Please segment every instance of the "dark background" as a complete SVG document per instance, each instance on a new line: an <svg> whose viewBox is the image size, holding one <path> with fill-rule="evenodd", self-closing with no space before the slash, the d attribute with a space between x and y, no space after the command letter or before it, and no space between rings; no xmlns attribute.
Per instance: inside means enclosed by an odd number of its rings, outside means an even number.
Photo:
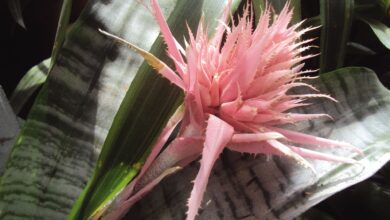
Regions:
<svg viewBox="0 0 390 220"><path fill-rule="evenodd" d="M22 8L24 21L26 29L18 25L12 18L8 4L8 0L2 0L0 3L0 9L1 45L1 55L0 60L1 71L0 84L3 88L9 97L23 75L32 67L50 56L55 36L60 10L61 10L62 0L20 0ZM78 0L73 2L72 8L71 23L77 18L81 11L87 0Z"/></svg>

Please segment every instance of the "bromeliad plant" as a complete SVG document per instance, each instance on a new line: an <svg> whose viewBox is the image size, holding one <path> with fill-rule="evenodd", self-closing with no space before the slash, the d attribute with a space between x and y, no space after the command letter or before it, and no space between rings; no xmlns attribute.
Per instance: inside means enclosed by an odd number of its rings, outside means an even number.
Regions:
<svg viewBox="0 0 390 220"><path fill-rule="evenodd" d="M120 35L142 48L150 48L159 31L156 25L150 24L151 16L143 11L138 1L94 0L89 3L80 18L63 38L59 37L58 56L52 55L53 69L45 62L28 73L15 92L14 106L21 107L35 86L43 83L48 69L50 73L21 130L0 180L0 219L66 219L86 219L102 217L117 218L155 186L156 190L134 206L127 216L131 219L157 219L171 215L172 219L184 219L185 201L192 190L190 213L195 215L202 196L206 203L199 217L211 219L265 218L292 219L325 198L372 175L390 159L389 115L387 110L390 106L389 91L379 83L374 72L362 67L340 68L346 65L371 66L357 61L347 46L365 44L360 34L349 35L356 3L365 1L342 0L338 1L320 0L320 16L316 17L312 5L299 0L290 0L295 7L293 21L297 22L303 16L316 26L321 25L321 72L338 69L309 82L339 100L340 104L330 102L331 98L309 100L314 104L306 107L305 100L313 97L292 95L290 88L323 97L300 80L304 77L299 65L304 44L298 42L305 31L296 26L288 27L287 17L273 18L269 11L263 12L271 17L263 26L267 29L261 34L260 24L255 28L250 23L258 18L262 0L253 0L255 16L248 7L243 16L230 29L223 19L214 37L206 37L206 29L210 34L227 0L200 0L160 1L165 16L169 15L167 28L155 0L152 8L169 46L171 60L165 56L165 47L162 38L158 38L150 51L167 64L176 64L175 72L150 54L130 45L144 55L150 63L175 85L160 77L145 63L140 67L141 60L139 56L115 44L108 38L97 32L98 28ZM306 135L328 136L335 140L346 140L364 151L364 156L354 158L364 165L345 163L330 163L317 160L307 163L308 157L354 163L350 151L339 150L345 147L354 150L351 145ZM312 113L315 118L323 112L333 115L334 123L327 118L303 122L305 115L288 112L289 107L294 112L303 111ZM182 49L169 34L169 29L178 41L189 33L182 23L187 23L195 36L187 37L189 43ZM372 68L380 67L387 70L387 66L370 55L378 51L377 58L385 54L379 49L369 47L373 50L362 54L376 61ZM384 25L370 25L384 45L388 45ZM246 152L285 155L267 160L262 156L250 159L245 155L233 152ZM165 176L196 160L202 154L200 173L196 163L189 164L184 170L156 185ZM236 78L238 66L257 66L254 72L244 72L245 78ZM185 102L166 126L168 120L180 101L180 89L184 90L186 97ZM271 63L285 63L285 71L269 71ZM287 0L268 0L278 12ZM166 142L180 121L181 130L174 141ZM248 54L256 54L255 47L264 52L258 56L271 58L265 63ZM275 94L269 93L271 87L255 88L252 84L256 82L274 87ZM275 55L290 55L291 63L280 61ZM258 40L275 39L271 45L261 45ZM290 123L305 134L285 129ZM79 201L74 205L76 212L68 213L83 188ZM206 16L196 32L196 27L202 12ZM196 183L200 188L193 188L191 181L197 174ZM0 127L0 137L10 138ZM228 61L216 59L222 55L229 57ZM224 147L231 149L218 156ZM269 121L257 121L260 115ZM278 80L272 80L273 74L278 74ZM42 74L37 81L35 71ZM321 154L312 148L325 152L330 154ZM281 14L290 15L286 8ZM313 167L308 169L298 163ZM376 68L378 75L384 72ZM283 69L283 64L274 66ZM211 70L225 70L218 73ZM224 19L230 16L225 12Z"/></svg>
<svg viewBox="0 0 390 220"><path fill-rule="evenodd" d="M277 155L289 157L305 167L314 170L306 158L346 163L356 163L354 159L327 154L308 149L307 146L338 147L361 153L359 149L347 143L317 137L282 128L279 126L327 116L326 114L302 114L288 112L293 108L309 105L305 101L311 98L325 98L333 100L330 96L318 93L293 95L288 91L295 87L308 87L314 91L319 92L316 88L303 81L311 78L303 75L311 71L302 71L302 61L314 55L301 56L301 53L311 46L306 46L311 40L300 41L301 35L313 28L299 30L301 23L289 26L292 15L288 3L271 24L271 9L267 6L256 27L252 29L253 17L249 4L243 14L231 28L225 23L229 16L230 1L213 37L209 40L206 29L203 20L199 25L195 36L189 29L190 36L185 48L181 47L170 31L156 0L151 0L152 12L159 25L167 47L167 52L175 66L175 72L166 64L151 54L136 46L104 31L102 33L129 47L138 53L164 77L184 91L185 95L183 109L180 108L172 118L163 135L168 136L175 125L181 120L180 130L177 136L161 154L157 157L162 148L165 139L160 138L138 176L127 188L104 216L109 219L118 218L158 182L164 176L169 174L165 171L174 166L183 167L195 160L201 155L200 166L188 203L187 219L194 219L200 206L212 168L224 148L243 153ZM102 216L102 210L95 217Z"/></svg>

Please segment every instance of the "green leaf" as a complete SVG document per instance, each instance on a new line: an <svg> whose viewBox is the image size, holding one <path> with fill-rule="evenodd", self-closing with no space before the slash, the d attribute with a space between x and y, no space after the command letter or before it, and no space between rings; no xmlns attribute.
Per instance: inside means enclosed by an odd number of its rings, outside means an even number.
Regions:
<svg viewBox="0 0 390 220"><path fill-rule="evenodd" d="M3 90L0 85L0 181L4 170L6 162L9 157L10 152L12 147L19 132L20 128L17 118L11 107Z"/></svg>
<svg viewBox="0 0 390 220"><path fill-rule="evenodd" d="M23 17L22 13L22 9L21 5L20 0L7 0L10 13L15 22L23 28L26 29L26 28Z"/></svg>
<svg viewBox="0 0 390 220"><path fill-rule="evenodd" d="M301 9L301 0L291 0L290 3L291 7L293 7L293 14L292 23L297 23L302 20Z"/></svg>
<svg viewBox="0 0 390 220"><path fill-rule="evenodd" d="M300 21L301 21L301 0L293 0L289 1L285 0L269 0L268 2L270 3L275 10L276 14L278 15L288 1L290 5L290 6L293 10L293 14L292 23L296 23ZM264 9L266 5L266 1L264 0L253 0L253 4L255 15L256 21L258 21L262 12Z"/></svg>
<svg viewBox="0 0 390 220"><path fill-rule="evenodd" d="M354 0L320 0L320 14L322 26L321 33L321 41L320 68L320 72L323 73L334 70L338 68L343 67L346 48L349 37L352 22L353 18L354 6Z"/></svg>
<svg viewBox="0 0 390 220"><path fill-rule="evenodd" d="M263 0L253 0L253 6L254 10L256 23L259 19L261 14L265 7L265 1Z"/></svg>
<svg viewBox="0 0 390 220"><path fill-rule="evenodd" d="M368 24L375 34L381 43L388 49L390 49L390 28L384 24L377 20L372 19L368 18L361 18L361 20Z"/></svg>
<svg viewBox="0 0 390 220"><path fill-rule="evenodd" d="M312 163L317 173L316 175L288 158L260 155L255 158L250 155L244 155L226 150L215 166L210 178L202 209L197 219L292 219L329 196L369 177L390 160L390 103L390 91L383 87L378 80L375 73L368 69L359 67L351 67L324 74L314 83L322 92L329 93L340 102L336 103L321 99L311 100L314 104L298 111L308 113L320 113L324 112L330 114L335 120L328 119L316 120L298 124L296 129L303 132L348 142L364 150L364 155L356 155L342 149L324 149L320 151L354 158L360 163L354 164L344 164L313 160ZM169 220L183 219L185 215L186 203L192 188L192 182L198 170L198 163L194 163L182 171L166 179L132 209L126 219L165 219ZM295 92L302 92L302 89Z"/></svg>
<svg viewBox="0 0 390 220"><path fill-rule="evenodd" d="M13 92L10 99L10 103L15 113L18 114L21 110L28 100L39 87L46 81L51 61L50 57L37 65L31 68L23 77L19 82L17 86Z"/></svg>
<svg viewBox="0 0 390 220"><path fill-rule="evenodd" d="M82 194L77 201L68 219L86 219L98 211L112 201L115 197L132 179L136 175L147 156L153 143L171 115L181 102L181 92L178 88L171 86L167 80L162 78L156 74L148 64L144 63L139 70L115 118L111 129L105 142L93 176ZM176 6L168 20L172 32L177 39L183 41L183 37L188 35L186 26L188 25L194 32L203 12L209 29L214 31L214 26L216 25L224 7L227 2L226 0L212 1L186 1L182 0L177 2ZM159 38L152 47L151 51L155 56L160 57L163 61L168 62L170 58L167 58L163 40ZM236 8L238 0L231 7Z"/></svg>
<svg viewBox="0 0 390 220"><path fill-rule="evenodd" d="M57 58L59 50L61 47L65 39L66 33L69 23L71 13L72 5L72 0L63 0L62 4L61 11L58 23L56 34L52 51L52 61L50 65L50 69L53 67L54 63Z"/></svg>

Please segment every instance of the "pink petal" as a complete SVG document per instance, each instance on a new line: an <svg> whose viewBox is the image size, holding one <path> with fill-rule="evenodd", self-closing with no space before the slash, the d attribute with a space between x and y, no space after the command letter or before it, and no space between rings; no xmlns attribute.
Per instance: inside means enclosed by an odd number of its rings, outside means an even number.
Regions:
<svg viewBox="0 0 390 220"><path fill-rule="evenodd" d="M171 69L164 63L164 67L160 69L156 69L158 72L159 73L166 78L172 83L179 87L180 88L185 91L186 89L183 83L181 78ZM153 64L148 60L146 59L147 62L151 65Z"/></svg>
<svg viewBox="0 0 390 220"><path fill-rule="evenodd" d="M167 45L169 54L177 60L180 64L184 63L183 57L181 55L176 43L176 41L173 36L165 19L158 4L157 0L151 0L152 11L153 11L155 18L158 23L160 27L160 30L162 34ZM176 69L180 69L180 66L179 68Z"/></svg>
<svg viewBox="0 0 390 220"><path fill-rule="evenodd" d="M344 157L337 156L314 151L308 149L291 146L290 147L291 151L292 150L303 157L307 158L311 158L313 159L329 161L345 163L350 163L352 164L357 162L356 160Z"/></svg>
<svg viewBox="0 0 390 220"><path fill-rule="evenodd" d="M165 177L177 171L177 170L198 158L202 151L202 145L204 141L202 138L193 138L179 137L174 140L153 162L151 165L143 175L139 175L131 184L126 187L126 192L116 199L109 208L111 209L105 219L118 219L123 216L129 208L142 198L145 194L151 190ZM95 217L98 219L107 209L102 209Z"/></svg>
<svg viewBox="0 0 390 220"><path fill-rule="evenodd" d="M269 141L265 141L277 150L281 152L282 154L283 155L289 157L293 159L303 166L310 169L315 173L315 171L311 164L309 163L302 157L298 154L293 151L287 146L278 141L274 140L267 140Z"/></svg>
<svg viewBox="0 0 390 220"><path fill-rule="evenodd" d="M105 219L122 219L129 209L137 202L141 199L158 184L162 180L166 177L180 170L182 168L180 167L173 167L166 170L160 175L135 194L127 200L118 204L121 206L115 208L112 210L108 210L108 214L107 214L103 216L99 215L97 216L93 216L93 219L101 219L102 216L104 220ZM102 214L104 213L99 213Z"/></svg>
<svg viewBox="0 0 390 220"><path fill-rule="evenodd" d="M264 124L275 120L279 120L281 116L281 113L266 113L262 114L257 114L253 121L259 124L263 123Z"/></svg>
<svg viewBox="0 0 390 220"><path fill-rule="evenodd" d="M196 130L200 132L204 126L205 114L203 111L202 104L191 94L187 93L184 102L184 104L186 108L186 112L184 118L184 125L188 124L195 128ZM193 134L192 132L191 136L196 135L200 135L198 134ZM182 128L186 128L183 125Z"/></svg>
<svg viewBox="0 0 390 220"><path fill-rule="evenodd" d="M249 105L242 105L236 112L233 116L233 118L238 119L236 120L242 121L253 122L254 118L256 117L258 113L257 108Z"/></svg>
<svg viewBox="0 0 390 220"><path fill-rule="evenodd" d="M172 116L168 122L166 126L161 133L153 147L151 152L148 156L140 172L136 177L120 194L117 198L116 200L119 204L123 201L128 199L133 192L135 186L140 180L148 170L150 166L161 151L162 148L172 133L174 129L181 120L182 120L183 116L183 106L180 106Z"/></svg>
<svg viewBox="0 0 390 220"><path fill-rule="evenodd" d="M229 144L241 143L254 142L260 142L266 140L277 139L284 138L284 136L279 133L275 132L265 132L263 133L245 133L235 134L233 135L230 143Z"/></svg>
<svg viewBox="0 0 390 220"><path fill-rule="evenodd" d="M232 0L228 0L228 4L225 7L223 15L219 25L217 26L212 43L215 47L219 47L221 43L223 35L225 31L227 25L224 24L227 22L230 12L230 11Z"/></svg>
<svg viewBox="0 0 390 220"><path fill-rule="evenodd" d="M311 164L306 161L303 157L293 151L291 148L276 140L264 140L266 141L258 142L244 142L236 144L231 144L227 147L231 150L243 153L260 154L276 155L281 156L286 156L293 159L305 167L310 169L314 174L316 172L315 171Z"/></svg>
<svg viewBox="0 0 390 220"><path fill-rule="evenodd" d="M259 77L253 81L251 85L246 92L245 97L248 98L256 97L257 94L261 94L273 89L274 90L278 88L275 88L275 82L280 79L288 77L290 79L292 74L292 70L279 70L274 72L273 72L262 77Z"/></svg>
<svg viewBox="0 0 390 220"><path fill-rule="evenodd" d="M241 105L243 101L242 100L240 96L238 98L230 102L226 102L221 104L220 109L220 113L222 114L229 115L231 116L235 114Z"/></svg>
<svg viewBox="0 0 390 220"><path fill-rule="evenodd" d="M360 154L363 154L362 150L348 143L328 139L314 136L284 129L274 127L270 129L277 132L278 132L282 134L289 140L295 143L314 145L322 146L327 147L335 147L339 146L340 147L344 147L354 151Z"/></svg>
<svg viewBox="0 0 390 220"><path fill-rule="evenodd" d="M290 97L303 98L325 98L335 102L339 102L337 100L333 98L329 95L323 94L302 94L300 95L290 95Z"/></svg>
<svg viewBox="0 0 390 220"><path fill-rule="evenodd" d="M201 164L200 169L196 177L194 182L194 186L189 199L188 204L189 209L187 215L187 220L193 220L197 214L199 208L205 191L210 173L213 166L223 149L230 140L233 134L234 130L231 126L214 115L210 115L208 121L204 146L200 163Z"/></svg>
<svg viewBox="0 0 390 220"><path fill-rule="evenodd" d="M188 110L189 109L194 109L195 111L191 117L195 116L199 116L203 122L204 119L202 102L200 96L200 90L198 80L198 75L197 71L198 71L197 67L198 59L197 55L195 51L191 49L187 49L187 63L188 79L187 92L185 100L185 104ZM199 123L201 122L197 121L195 122ZM193 41L194 39L190 40Z"/></svg>
<svg viewBox="0 0 390 220"><path fill-rule="evenodd" d="M283 117L282 117L277 120L273 123L273 122L268 123L269 125L276 124L280 125L285 124L294 123L307 120L323 117L327 117L330 118L330 116L326 114L307 114L291 113L287 113L283 115L285 116Z"/></svg>
<svg viewBox="0 0 390 220"><path fill-rule="evenodd" d="M169 145L153 162L148 170L141 179L137 183L134 190L137 191L141 189L167 169L175 166L179 166L183 167L194 160L198 158L202 151L203 139L194 137L179 137L174 140Z"/></svg>
<svg viewBox="0 0 390 220"><path fill-rule="evenodd" d="M281 152L263 141L261 142L245 142L233 144L230 144L226 147L230 150L242 153L246 153L253 154L258 155L256 154L273 155L284 156Z"/></svg>
<svg viewBox="0 0 390 220"><path fill-rule="evenodd" d="M239 87L242 91L246 91L248 87L251 83L255 77L259 63L263 59L259 58L258 52L262 50L256 47L254 48L250 48L245 54L239 61L236 65L236 67L231 73L232 76L229 83L225 87L222 92L221 97L222 102L230 101L237 96L233 93L228 91L235 89L238 82Z"/></svg>
<svg viewBox="0 0 390 220"><path fill-rule="evenodd" d="M285 88L289 89L295 87L306 87L311 89L317 92L319 92L319 90L313 86L309 84L300 82L295 82L291 83L287 84L286 83Z"/></svg>

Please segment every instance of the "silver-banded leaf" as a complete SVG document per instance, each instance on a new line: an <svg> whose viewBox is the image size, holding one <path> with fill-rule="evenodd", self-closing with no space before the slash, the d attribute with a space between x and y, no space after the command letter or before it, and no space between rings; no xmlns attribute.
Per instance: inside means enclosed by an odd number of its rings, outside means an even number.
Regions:
<svg viewBox="0 0 390 220"><path fill-rule="evenodd" d="M3 173L5 166L5 164L9 156L12 147L17 136L19 132L20 128L17 118L9 103L7 98L1 86L0 87L0 180Z"/></svg>
<svg viewBox="0 0 390 220"><path fill-rule="evenodd" d="M201 220L206 219L292 219L329 196L367 178L373 174L390 159L390 92L381 85L374 72L365 68L351 67L324 74L315 84L322 92L328 93L340 101L337 103L321 99L313 100L313 105L300 110L301 112L312 113L325 112L330 114L335 120L325 119L312 121L298 125L295 129L320 136L350 142L364 151L364 155L355 155L347 150L337 149L324 149L320 151L356 158L360 164L343 164L320 161L311 161L317 171L316 175L287 158L275 157L243 155L226 150L214 167L203 202L202 209L197 219ZM149 220L154 219L175 220L184 219L187 201L192 186L192 182L198 170L198 163L194 163L182 171L164 181L130 211L126 219L138 219Z"/></svg>
<svg viewBox="0 0 390 220"><path fill-rule="evenodd" d="M338 68L343 67L346 47L347 47L347 42L349 38L350 31L353 19L354 5L354 0L320 0L320 15L322 27L321 31L321 35L320 68L320 72L323 73L334 70Z"/></svg>
<svg viewBox="0 0 390 220"><path fill-rule="evenodd" d="M51 61L50 57L30 69L22 78L13 92L9 102L17 115L21 111L23 107L36 90L46 81Z"/></svg>
<svg viewBox="0 0 390 220"><path fill-rule="evenodd" d="M50 75L36 101L14 148L11 160L7 165L7 170L0 186L0 219L24 218L49 219L64 219L77 196L85 184L92 171L98 153L105 139L119 105L128 89L142 59L126 48L119 48L96 31L100 28L123 37L145 49L149 49L158 34L158 29L150 13L137 1L112 1L99 0L90 1L80 18L73 26L69 32L56 60ZM161 97L169 98L170 89L165 89L163 85L156 88L160 91L156 97L159 102L152 106L146 105L153 111L160 110L164 105L174 109L173 103L165 102ZM177 1L171 0L161 1L163 10L165 15L169 15ZM153 81L166 81L153 73L152 81L144 80L149 85L157 86ZM204 14L208 20L220 15L215 11L209 11ZM131 117L137 118L145 109L137 106ZM226 0L208 2L203 6L219 5ZM146 94L141 92L137 100L142 102L142 96ZM155 125L145 123L145 127ZM148 149L137 149L142 152ZM148 116L154 116L152 111Z"/></svg>
<svg viewBox="0 0 390 220"><path fill-rule="evenodd" d="M150 48L159 31L150 13L136 1L114 1L98 0L89 2L81 16L69 31L48 79L40 92L16 142L0 185L0 219L65 219L74 202L82 190L91 174L98 155L120 104L132 81L137 70L141 64L142 59L127 49L117 47L98 32L98 27L124 37L146 49ZM164 11L165 15L170 13L176 1L170 0L164 2Z"/></svg>

